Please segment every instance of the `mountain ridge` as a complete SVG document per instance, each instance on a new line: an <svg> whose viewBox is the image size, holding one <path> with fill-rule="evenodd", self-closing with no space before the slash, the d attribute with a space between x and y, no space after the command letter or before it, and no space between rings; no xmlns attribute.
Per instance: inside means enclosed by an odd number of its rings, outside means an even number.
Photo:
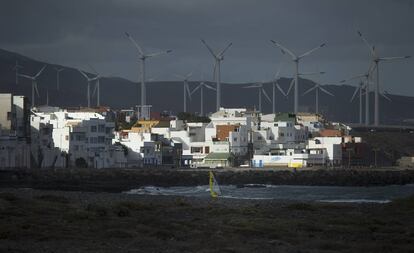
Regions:
<svg viewBox="0 0 414 253"><path fill-rule="evenodd" d="M80 74L76 68L41 61L16 53L0 49L0 92L6 92L31 97L31 89L30 80L19 78L19 84L15 84L15 71L13 70L16 60L24 67L19 73L31 75L38 72L46 63L47 67L39 78L38 84L40 96L37 105L46 103L46 92L49 92L49 104L53 106L67 107L86 106L87 102L86 95L87 82L85 78ZM328 96L323 93L319 93L320 111L327 119L345 122L358 122L359 100L357 96L352 103L349 102L356 86L344 85L321 85L326 89L333 93L335 97ZM101 92L101 104L115 108L130 108L139 103L140 94L139 83L120 77L102 77L100 82ZM183 82L177 81L156 81L147 83L147 103L152 105L153 111L165 111L181 112L183 107ZM386 94L391 98L392 102L381 98L382 123L393 124L402 124L404 120L414 118L414 112L406 109L414 107L414 97L390 94ZM241 89L253 83L222 83L223 107L246 107L251 108L258 107L258 89ZM313 91L304 96L301 95L315 84L313 81L301 78L299 91L300 107L301 111L313 112L315 105L315 97ZM293 110L293 92L286 98L277 91L276 96L277 112L287 112ZM205 112L215 112L215 91L204 89ZM198 112L200 107L200 94L198 90L193 95L188 106L190 112ZM60 75L60 90L56 90L56 74L55 67L66 68ZM263 96L263 113L271 113L272 104ZM282 78L279 82L282 88L287 92L291 78ZM268 94L272 96L271 83L264 83L265 88ZM191 91L198 85L200 81L189 81ZM373 108L374 95L370 93L370 109ZM91 100L92 105L96 105L96 96ZM92 93L94 86L90 87ZM373 114L371 109L371 120Z"/></svg>

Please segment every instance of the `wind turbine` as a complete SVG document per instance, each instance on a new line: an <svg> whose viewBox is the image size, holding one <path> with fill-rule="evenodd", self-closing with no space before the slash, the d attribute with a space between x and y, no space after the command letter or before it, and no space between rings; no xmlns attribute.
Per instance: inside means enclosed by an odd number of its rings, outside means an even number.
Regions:
<svg viewBox="0 0 414 253"><path fill-rule="evenodd" d="M367 93L369 92L366 88L367 87L362 80L361 80L355 90L350 100L351 103L354 99L357 93L359 93L359 123L361 126L363 122L362 121L363 101L362 102L363 95L363 91L365 87Z"/></svg>
<svg viewBox="0 0 414 253"><path fill-rule="evenodd" d="M279 43L273 40L270 41L277 46L281 51L283 54L288 53L291 57L295 65L294 94L294 114L298 113L299 102L299 98L298 94L299 90L298 91L299 83L299 64L300 60L316 51L317 50L325 46L326 44L324 43L315 48L312 49L300 55L299 56L295 54L290 50L283 46Z"/></svg>
<svg viewBox="0 0 414 253"><path fill-rule="evenodd" d="M17 59L15 65L13 68L14 71L15 69L15 81L17 85L19 81L19 69L21 69L24 67L20 65L19 66Z"/></svg>
<svg viewBox="0 0 414 253"><path fill-rule="evenodd" d="M361 79L365 81L365 125L368 126L369 124L369 100L370 86L369 86L371 83L370 78L371 80L371 74L374 70L375 66L372 64L371 64L367 72L363 74L352 77L346 80L342 80L341 83L342 83L356 79Z"/></svg>
<svg viewBox="0 0 414 253"><path fill-rule="evenodd" d="M191 101L191 92L189 88L188 81L188 80L192 75L192 73L190 73L184 76L178 75L175 75L179 78L183 79L183 112L187 112L187 95Z"/></svg>
<svg viewBox="0 0 414 253"><path fill-rule="evenodd" d="M269 102L272 103L272 101L265 90L263 86L264 82L259 82L261 83L256 83L256 84L244 87L242 88L248 88L246 89L253 88L258 88L259 108L259 112L262 112L262 93Z"/></svg>
<svg viewBox="0 0 414 253"><path fill-rule="evenodd" d="M321 91L331 96L335 96L334 95L325 89L320 86L322 85L318 82L317 82L314 87L311 88L304 92L302 95L303 96L314 90L315 90L315 104L316 102L315 109L315 113L318 114L319 114L319 91Z"/></svg>
<svg viewBox="0 0 414 253"><path fill-rule="evenodd" d="M87 81L87 107L90 108L91 104L90 90L90 86L93 81L97 80L97 77L90 78L85 71L84 73L83 71L78 69L79 72L84 76Z"/></svg>
<svg viewBox="0 0 414 253"><path fill-rule="evenodd" d="M199 88L200 90L200 104L201 102L200 109L200 115L203 116L204 116L204 88L207 88L212 90L217 91L215 88L207 84L203 81L201 81L199 85L192 91L191 90L191 95L197 91Z"/></svg>
<svg viewBox="0 0 414 253"><path fill-rule="evenodd" d="M325 74L326 73L322 71L323 72L310 72L300 73L297 75L301 77L305 76L320 75ZM291 89L292 89L295 82L295 79L292 79L291 81L287 92L286 95L287 97L290 93Z"/></svg>
<svg viewBox="0 0 414 253"><path fill-rule="evenodd" d="M224 49L217 53L218 52L213 51L211 47L204 41L206 40L201 39L201 41L206 47L213 57L215 61L214 70L214 76L216 83L216 90L217 88L216 97L216 110L219 111L221 106L221 63L224 59L224 54L232 45L231 41Z"/></svg>
<svg viewBox="0 0 414 253"><path fill-rule="evenodd" d="M97 107L101 106L100 105L100 81L101 77L99 73L97 72L95 68L88 64L88 65L94 73L96 76L91 80L94 81L95 81L95 86L92 94L92 98L96 93L97 98L96 99Z"/></svg>
<svg viewBox="0 0 414 253"><path fill-rule="evenodd" d="M379 79L379 63L383 61L388 61L411 58L409 56L387 57L381 57L377 54L375 46L371 46L366 39L365 39L360 31L357 31L359 36L360 36L364 43L366 44L370 51L372 61L375 65L376 71L376 82L374 90L375 94L374 101L375 101L374 106L374 126L379 126L379 112L380 108L379 101L380 90Z"/></svg>
<svg viewBox="0 0 414 253"><path fill-rule="evenodd" d="M20 76L29 79L32 81L32 89L31 93L32 99L32 108L35 104L35 92L37 93L38 97L40 96L39 93L37 83L38 76L39 77L46 67L46 65L43 66L43 67L36 75L32 76L21 74L18 75Z"/></svg>
<svg viewBox="0 0 414 253"><path fill-rule="evenodd" d="M146 96L145 75L145 70L146 72L145 65L146 59L158 56L172 52L172 50L168 50L156 52L154 53L146 54L139 45L129 33L125 32L126 35L129 40L134 44L138 51L139 57L141 61L141 106L143 106L147 105ZM139 102L136 103L139 104Z"/></svg>
<svg viewBox="0 0 414 253"><path fill-rule="evenodd" d="M282 69L282 67L281 65L276 73L275 72L274 78L272 82L272 113L275 114L276 112L276 89L277 89L286 97L287 95L280 86L278 82L279 82L280 79L279 76Z"/></svg>
<svg viewBox="0 0 414 253"><path fill-rule="evenodd" d="M56 80L56 85L57 85L56 87L58 91L60 88L60 72L64 70L64 68L60 68L56 67L54 68L56 71L56 75L57 73Z"/></svg>

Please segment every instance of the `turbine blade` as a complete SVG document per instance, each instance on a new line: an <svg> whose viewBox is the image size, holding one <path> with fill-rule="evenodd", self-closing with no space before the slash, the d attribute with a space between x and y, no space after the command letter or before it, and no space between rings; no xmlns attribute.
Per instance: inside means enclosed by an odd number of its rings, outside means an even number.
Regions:
<svg viewBox="0 0 414 253"><path fill-rule="evenodd" d="M379 94L387 100L391 102L392 102L391 98L390 98L384 93L382 92Z"/></svg>
<svg viewBox="0 0 414 253"><path fill-rule="evenodd" d="M42 69L34 76L35 80L38 76L39 77L46 67L46 65L44 65Z"/></svg>
<svg viewBox="0 0 414 253"><path fill-rule="evenodd" d="M94 97L97 90L97 86L98 86L96 81L92 95L92 97Z"/></svg>
<svg viewBox="0 0 414 253"><path fill-rule="evenodd" d="M302 94L302 96L303 96L316 89L317 87L318 89L318 85L315 85L315 86L309 89Z"/></svg>
<svg viewBox="0 0 414 253"><path fill-rule="evenodd" d="M360 31L357 31L358 34L363 41L369 49L372 56L375 57L376 57L376 55L374 47L370 45L370 44L365 38Z"/></svg>
<svg viewBox="0 0 414 253"><path fill-rule="evenodd" d="M218 57L214 52L210 46L208 45L204 39L201 39L201 41L206 47L212 55L214 58L218 58Z"/></svg>
<svg viewBox="0 0 414 253"><path fill-rule="evenodd" d="M290 92L293 87L294 83L295 83L295 79L293 77L292 80L291 80L289 88L286 94L287 95L289 95Z"/></svg>
<svg viewBox="0 0 414 253"><path fill-rule="evenodd" d="M133 43L139 52L140 55L143 56L144 56L144 55L143 51L139 45L129 33L125 32L125 34L129 40Z"/></svg>
<svg viewBox="0 0 414 253"><path fill-rule="evenodd" d="M319 46L312 49L304 53L298 57L299 59L307 56L311 54L321 48L327 45L325 44L327 43L324 43L320 45Z"/></svg>
<svg viewBox="0 0 414 253"><path fill-rule="evenodd" d="M154 57L170 53L173 51L171 50L164 50L166 51L162 51L154 53L152 53L145 56L147 57Z"/></svg>
<svg viewBox="0 0 414 253"><path fill-rule="evenodd" d="M212 90L216 91L216 88L213 87L207 84L204 84L205 87Z"/></svg>
<svg viewBox="0 0 414 253"><path fill-rule="evenodd" d="M407 59L411 57L409 56L403 56L399 57L382 57L378 59L382 61L398 60L403 59Z"/></svg>
<svg viewBox="0 0 414 253"><path fill-rule="evenodd" d="M284 65L283 62L281 63L280 64L277 71L274 76L274 80L277 80L279 77L281 71Z"/></svg>
<svg viewBox="0 0 414 253"><path fill-rule="evenodd" d="M97 75L98 75L98 73L94 67L88 63L89 64L87 64L90 69Z"/></svg>
<svg viewBox="0 0 414 253"><path fill-rule="evenodd" d="M191 91L191 95L195 93L198 89L200 89L203 84L204 83L200 83L198 86Z"/></svg>
<svg viewBox="0 0 414 253"><path fill-rule="evenodd" d="M282 52L283 53L287 52L292 58L293 59L297 59L298 57L291 51L279 43L273 40L270 41L277 46Z"/></svg>
<svg viewBox="0 0 414 253"><path fill-rule="evenodd" d="M331 96L334 96L334 94L333 94L320 86L318 86L321 91Z"/></svg>
<svg viewBox="0 0 414 253"><path fill-rule="evenodd" d="M343 83L351 81L356 79L365 77L365 74L361 74L361 75L354 76L348 79L341 80L340 82Z"/></svg>
<svg viewBox="0 0 414 253"><path fill-rule="evenodd" d="M252 85L251 85L243 87L241 88L260 88L263 86L260 84L254 84Z"/></svg>
<svg viewBox="0 0 414 253"><path fill-rule="evenodd" d="M360 88L361 87L356 87L356 88L350 100L350 102L352 102L358 92Z"/></svg>
<svg viewBox="0 0 414 253"><path fill-rule="evenodd" d="M185 77L187 79L191 77L193 73L194 72L192 72L188 73Z"/></svg>
<svg viewBox="0 0 414 253"><path fill-rule="evenodd" d="M38 97L40 97L39 91L38 88L37 83L34 84L35 91Z"/></svg>
<svg viewBox="0 0 414 253"><path fill-rule="evenodd" d="M262 91L264 95L269 102L273 102L272 101L267 93L264 88L261 88Z"/></svg>
<svg viewBox="0 0 414 253"><path fill-rule="evenodd" d="M217 62L216 60L214 65L213 72L213 80L215 80L216 76Z"/></svg>
<svg viewBox="0 0 414 253"><path fill-rule="evenodd" d="M232 46L232 43L230 43L226 46L228 47L226 47L217 55L220 57L222 57L227 50Z"/></svg>
<svg viewBox="0 0 414 253"><path fill-rule="evenodd" d="M84 72L82 70L78 69L79 72L89 81L90 80L88 75Z"/></svg>
<svg viewBox="0 0 414 253"><path fill-rule="evenodd" d="M299 73L300 76L304 76L317 75L321 75L327 73L322 71L320 72L311 72Z"/></svg>
<svg viewBox="0 0 414 253"><path fill-rule="evenodd" d="M186 84L185 87L187 92L190 99L191 101L191 92L188 84Z"/></svg>
<svg viewBox="0 0 414 253"><path fill-rule="evenodd" d="M287 95L277 82L276 81L276 86L279 91L286 97Z"/></svg>
<svg viewBox="0 0 414 253"><path fill-rule="evenodd" d="M18 76L33 80L34 78L34 77L23 74L18 74Z"/></svg>

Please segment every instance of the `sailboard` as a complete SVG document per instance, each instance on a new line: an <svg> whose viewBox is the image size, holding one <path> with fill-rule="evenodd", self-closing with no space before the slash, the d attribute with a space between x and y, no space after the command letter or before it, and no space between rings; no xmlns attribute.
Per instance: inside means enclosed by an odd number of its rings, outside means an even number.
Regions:
<svg viewBox="0 0 414 253"><path fill-rule="evenodd" d="M221 191L220 187L217 180L216 179L213 172L211 171L209 171L209 178L210 194L212 198L216 198L220 196L222 194Z"/></svg>

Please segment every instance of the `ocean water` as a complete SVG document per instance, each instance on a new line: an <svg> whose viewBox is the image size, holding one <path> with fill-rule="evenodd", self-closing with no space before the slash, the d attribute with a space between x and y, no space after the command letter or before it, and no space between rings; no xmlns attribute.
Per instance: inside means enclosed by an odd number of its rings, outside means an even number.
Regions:
<svg viewBox="0 0 414 253"><path fill-rule="evenodd" d="M228 185L220 185L221 193L221 198L247 199L264 200L286 200L307 201L363 203L387 203L394 199L407 197L414 194L414 184L406 185L374 186L366 187L319 186L303 186L247 184L242 186ZM162 187L148 186L124 192L126 194L154 195L187 196L205 198L210 198L209 185L201 185L203 186L167 187Z"/></svg>

